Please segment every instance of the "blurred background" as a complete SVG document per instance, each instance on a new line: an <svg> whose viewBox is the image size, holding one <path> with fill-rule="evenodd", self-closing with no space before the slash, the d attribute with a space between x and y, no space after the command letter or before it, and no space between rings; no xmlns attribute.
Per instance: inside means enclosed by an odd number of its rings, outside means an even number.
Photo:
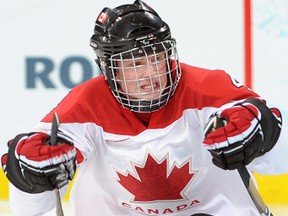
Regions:
<svg viewBox="0 0 288 216"><path fill-rule="evenodd" d="M87 0L83 1L69 0L8 0L0 0L0 78L0 99L1 103L0 122L0 152L1 156L6 150L6 142L18 133L31 131L34 125L62 99L73 87L86 80L99 75L99 71L94 62L95 55L89 45L89 39L93 32L94 23L101 9L105 7L114 7L124 3L133 3L133 0ZM246 84L268 101L268 106L277 106L282 112L284 119L284 124L288 119L288 103L287 99L288 85L288 0L199 0L180 1L170 0L146 0L170 26L173 34L177 41L179 56L181 61L200 67L225 70L239 81ZM288 175L270 176L255 174L261 194L276 216L288 216ZM0 215L11 215L8 199L8 182L0 169ZM65 210L69 212L68 193L64 199Z"/></svg>

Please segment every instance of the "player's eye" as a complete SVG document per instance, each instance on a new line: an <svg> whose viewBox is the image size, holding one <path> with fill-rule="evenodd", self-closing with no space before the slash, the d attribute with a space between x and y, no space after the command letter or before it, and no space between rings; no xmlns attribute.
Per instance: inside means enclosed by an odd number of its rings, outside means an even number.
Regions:
<svg viewBox="0 0 288 216"><path fill-rule="evenodd" d="M146 64L142 61L135 61L135 66L142 66Z"/></svg>

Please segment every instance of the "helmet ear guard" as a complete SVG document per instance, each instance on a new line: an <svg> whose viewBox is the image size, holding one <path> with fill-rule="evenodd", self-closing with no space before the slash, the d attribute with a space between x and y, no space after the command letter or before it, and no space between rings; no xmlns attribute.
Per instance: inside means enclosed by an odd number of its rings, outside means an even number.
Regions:
<svg viewBox="0 0 288 216"><path fill-rule="evenodd" d="M136 112L151 112L159 109L166 104L173 94L180 78L181 74L175 40L171 38L171 34L169 26L165 23L153 9L140 0L136 0L133 4L127 4L119 6L113 9L105 8L101 11L96 20L95 24L94 33L90 40L90 45L96 54L97 58L96 62L103 73L114 96L122 106ZM161 86L163 94L158 100L150 99L149 100L130 98L118 87L119 81L116 77L118 68L117 63L126 60L130 60L134 62L138 58L147 58L147 60L161 52L165 53L165 60L167 67L167 77L170 86ZM174 69L171 65L171 59L175 60ZM156 84L151 82L152 77L149 77L151 87ZM158 78L152 78L161 80L158 70ZM138 70L135 66L135 72Z"/></svg>

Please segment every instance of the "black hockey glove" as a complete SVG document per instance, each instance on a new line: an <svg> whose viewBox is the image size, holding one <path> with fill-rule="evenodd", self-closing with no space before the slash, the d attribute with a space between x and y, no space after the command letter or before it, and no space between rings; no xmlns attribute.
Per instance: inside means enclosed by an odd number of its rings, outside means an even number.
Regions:
<svg viewBox="0 0 288 216"><path fill-rule="evenodd" d="M60 188L67 184L73 178L76 168L75 157L76 159L76 150L71 139L58 132L58 144L54 146L47 145L50 141L50 136L41 132L39 133L19 134L12 140L8 142L8 153L3 155L1 159L3 169L7 177L12 184L19 189L25 192L32 193L39 193L57 188Z"/></svg>
<svg viewBox="0 0 288 216"><path fill-rule="evenodd" d="M269 109L264 102L254 98L249 98L244 101L224 110L219 111L212 115L208 123L205 128L205 136L204 143L213 157L212 162L217 166L223 169L227 169L232 170L248 164L255 158L260 156L271 150L278 140L280 134L282 123L281 112L275 108Z"/></svg>

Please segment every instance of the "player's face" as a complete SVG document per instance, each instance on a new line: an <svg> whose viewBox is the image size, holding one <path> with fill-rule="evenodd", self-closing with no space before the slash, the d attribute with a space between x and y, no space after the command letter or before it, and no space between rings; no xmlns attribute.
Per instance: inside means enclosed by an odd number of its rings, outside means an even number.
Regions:
<svg viewBox="0 0 288 216"><path fill-rule="evenodd" d="M159 99L164 90L167 85L167 70L165 57L165 53L159 53L154 55L146 57L146 56L133 59L124 59L120 62L117 63L118 65L117 79L120 90L126 94L128 98L142 99L147 100L154 100Z"/></svg>

